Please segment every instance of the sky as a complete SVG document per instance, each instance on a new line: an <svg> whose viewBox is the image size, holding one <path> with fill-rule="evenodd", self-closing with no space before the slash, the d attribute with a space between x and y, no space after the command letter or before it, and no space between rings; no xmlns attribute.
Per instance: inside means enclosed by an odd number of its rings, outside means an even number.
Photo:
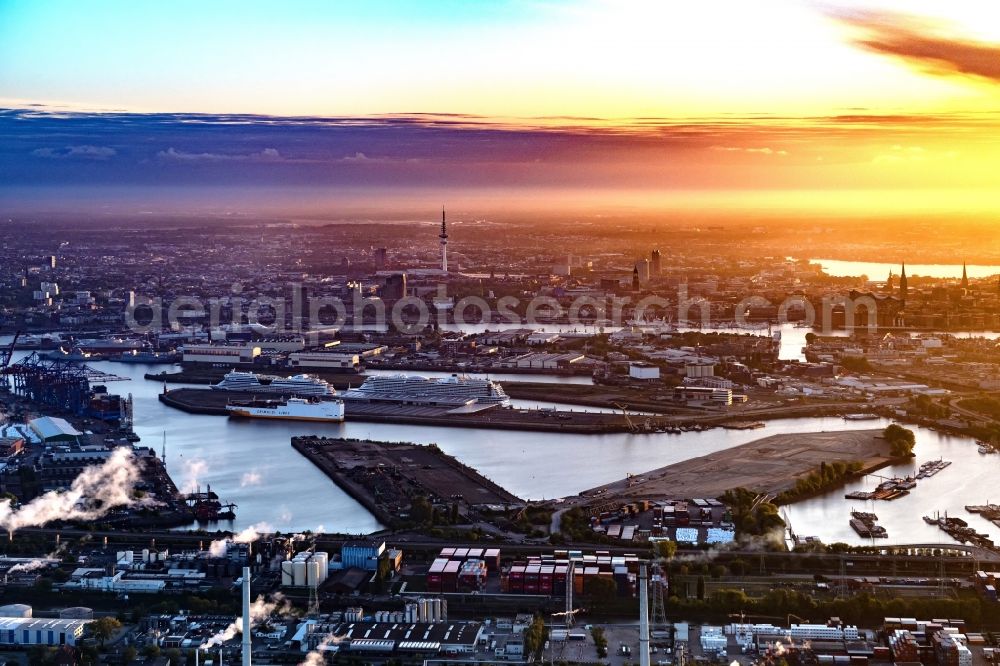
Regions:
<svg viewBox="0 0 1000 666"><path fill-rule="evenodd" d="M829 0L572 0L281 2L236 1L147 3L122 0L0 0L0 205L64 196L98 188L152 192L170 186L384 193L390 195L541 191L657 205L665 201L823 209L950 210L989 213L1000 207L992 193L1000 182L1000 3L978 0Z"/></svg>

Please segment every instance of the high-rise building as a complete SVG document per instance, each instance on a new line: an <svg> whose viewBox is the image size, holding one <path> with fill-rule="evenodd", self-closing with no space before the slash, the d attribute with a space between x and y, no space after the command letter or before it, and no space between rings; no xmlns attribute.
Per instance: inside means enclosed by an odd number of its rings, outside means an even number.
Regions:
<svg viewBox="0 0 1000 666"><path fill-rule="evenodd" d="M378 271L384 270L387 260L387 249L383 247L381 248L377 248L374 253L375 267Z"/></svg>
<svg viewBox="0 0 1000 666"><path fill-rule="evenodd" d="M646 259L640 259L636 265L638 272L640 284L647 284L650 279L650 274L651 268L650 261Z"/></svg>
<svg viewBox="0 0 1000 666"><path fill-rule="evenodd" d="M447 273L448 271L447 248L448 236L446 228L446 220L444 207L442 207L441 230L439 237L440 241L441 263L441 268L442 272Z"/></svg>
<svg viewBox="0 0 1000 666"><path fill-rule="evenodd" d="M640 287L640 279L638 265L636 265L633 270L632 281L632 291L639 291Z"/></svg>
<svg viewBox="0 0 1000 666"><path fill-rule="evenodd" d="M654 249L651 254L651 276L660 276L662 267L661 262L661 254L658 249Z"/></svg>
<svg viewBox="0 0 1000 666"><path fill-rule="evenodd" d="M407 296L407 282L405 273L400 273L391 275L386 277L385 284L382 293L383 300L399 300Z"/></svg>

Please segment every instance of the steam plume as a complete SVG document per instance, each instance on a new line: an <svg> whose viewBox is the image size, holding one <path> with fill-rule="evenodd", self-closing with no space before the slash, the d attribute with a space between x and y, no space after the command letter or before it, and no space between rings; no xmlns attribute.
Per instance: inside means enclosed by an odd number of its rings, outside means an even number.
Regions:
<svg viewBox="0 0 1000 666"><path fill-rule="evenodd" d="M274 614L287 615L291 609L290 603L279 593L275 593L269 601L260 595L250 606L250 621L251 627L260 624ZM240 616L223 630L211 637L206 643L202 645L201 649L208 650L224 642L232 639L241 632L243 618Z"/></svg>
<svg viewBox="0 0 1000 666"><path fill-rule="evenodd" d="M101 518L113 509L138 503L133 496L133 490L141 475L134 456L129 449L119 448L101 465L88 467L73 481L69 489L62 491L50 491L15 509L8 500L0 501L0 528L12 533L18 529L44 525L54 520L79 521L93 521ZM148 499L141 502L147 504L152 502Z"/></svg>
<svg viewBox="0 0 1000 666"><path fill-rule="evenodd" d="M338 636L331 634L327 634L320 642L315 649L309 652L299 666L325 666L326 663L323 654L325 648L339 643L344 640L344 636Z"/></svg>
<svg viewBox="0 0 1000 666"><path fill-rule="evenodd" d="M246 528L228 539L215 540L210 543L209 548L209 554L214 557L222 557L226 555L227 551L227 547L229 543L250 543L257 540L262 534L274 531L273 527L269 524L265 522L260 522Z"/></svg>

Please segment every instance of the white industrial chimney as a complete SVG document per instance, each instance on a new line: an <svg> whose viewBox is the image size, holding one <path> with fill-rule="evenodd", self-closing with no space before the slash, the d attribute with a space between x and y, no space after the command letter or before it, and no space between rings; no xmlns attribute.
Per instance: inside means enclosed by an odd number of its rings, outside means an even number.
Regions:
<svg viewBox="0 0 1000 666"><path fill-rule="evenodd" d="M645 563L641 563L639 577L640 610L639 643L639 660L640 666L650 666L650 634L648 604L648 588L647 569Z"/></svg>
<svg viewBox="0 0 1000 666"><path fill-rule="evenodd" d="M242 592L242 666L251 666L251 625L250 602L250 567L243 567Z"/></svg>

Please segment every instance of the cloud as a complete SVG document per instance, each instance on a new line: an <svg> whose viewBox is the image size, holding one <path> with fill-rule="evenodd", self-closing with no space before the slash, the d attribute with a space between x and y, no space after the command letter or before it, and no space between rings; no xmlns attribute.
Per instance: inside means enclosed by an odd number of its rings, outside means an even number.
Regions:
<svg viewBox="0 0 1000 666"><path fill-rule="evenodd" d="M785 156L789 155L788 151L781 149L776 150L769 147L742 147L730 146L714 145L709 147L710 150L728 152L740 152L754 154Z"/></svg>
<svg viewBox="0 0 1000 666"><path fill-rule="evenodd" d="M414 163L421 162L421 159L413 158L408 158L401 156L371 157L362 152L356 152L352 155L346 155L338 161L350 164L379 164L402 163Z"/></svg>
<svg viewBox="0 0 1000 666"><path fill-rule="evenodd" d="M305 187L329 197L338 187L346 196L380 187L433 191L439 188L571 188L614 187L672 189L729 187L750 177L802 184L808 179L819 187L827 183L819 173L784 169L823 153L827 164L868 163L892 144L942 146L973 156L983 142L996 143L1000 112L961 112L879 114L856 106L836 115L801 116L732 114L723 118L638 118L612 126L577 118L547 125L528 118L523 125L500 119L403 115L392 117L295 117L169 114L48 114L38 110L0 110L0 189L24 188L15 194L30 207L53 205L53 198L34 195L39 185L81 188L107 185L138 193L134 186L176 187L207 186L255 188L237 202L256 208L287 205L259 188ZM38 159L30 151L46 146L56 150L68 145L117 146L120 155L110 160ZM190 197L182 204L162 197L168 207L195 205ZM765 174L754 171L764 164L781 169ZM931 176L912 173L921 185Z"/></svg>
<svg viewBox="0 0 1000 666"><path fill-rule="evenodd" d="M262 475L255 469L247 472L242 475L240 485L241 487L258 486L262 484Z"/></svg>
<svg viewBox="0 0 1000 666"><path fill-rule="evenodd" d="M106 160L116 155L117 151L113 148L104 146L84 145L73 145L60 148L39 148L31 151L32 156L55 159L77 158L84 159Z"/></svg>
<svg viewBox="0 0 1000 666"><path fill-rule="evenodd" d="M912 64L921 65L933 73L948 75L958 74L986 79L1000 84L1000 44L984 42L963 38L955 33L949 24L922 19L904 14L858 9L854 10L832 9L826 12L838 21L859 31L853 40L856 44L872 52L899 58Z"/></svg>
<svg viewBox="0 0 1000 666"><path fill-rule="evenodd" d="M875 164L897 164L920 163L932 160L952 160L958 157L957 151L935 152L929 151L920 146L907 146L895 144L885 151L876 155L871 161Z"/></svg>
<svg viewBox="0 0 1000 666"><path fill-rule="evenodd" d="M278 150L274 148L266 148L258 152L246 154L233 154L204 152L200 153L188 152L171 147L157 153L157 158L181 162L210 162L233 161L281 161L283 158Z"/></svg>

